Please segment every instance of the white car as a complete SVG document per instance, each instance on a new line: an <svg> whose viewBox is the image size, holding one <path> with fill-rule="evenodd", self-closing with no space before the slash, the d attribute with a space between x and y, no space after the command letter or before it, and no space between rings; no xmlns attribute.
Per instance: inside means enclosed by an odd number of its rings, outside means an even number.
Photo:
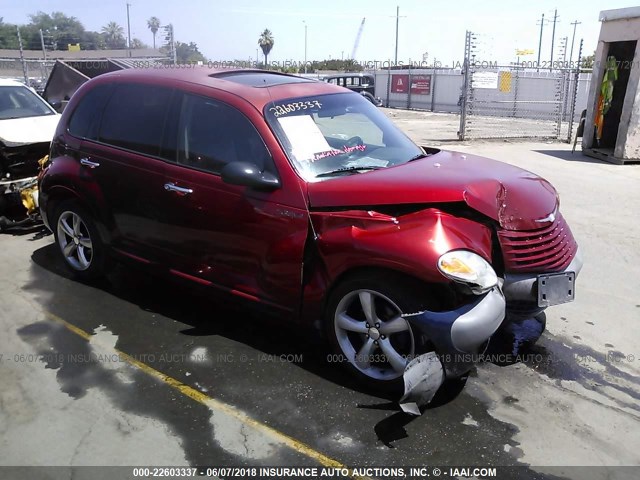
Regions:
<svg viewBox="0 0 640 480"><path fill-rule="evenodd" d="M0 79L0 183L37 175L38 169L37 161L48 153L50 144L56 129L60 116L53 108L32 89L17 81Z"/></svg>

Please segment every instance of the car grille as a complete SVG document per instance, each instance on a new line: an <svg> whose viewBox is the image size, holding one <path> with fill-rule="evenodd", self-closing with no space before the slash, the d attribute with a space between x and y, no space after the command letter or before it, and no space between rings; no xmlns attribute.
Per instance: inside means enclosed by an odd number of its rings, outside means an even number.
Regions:
<svg viewBox="0 0 640 480"><path fill-rule="evenodd" d="M517 231L499 230L498 235L500 244L502 248L506 271L513 272L554 272L563 270L570 264L577 251L577 244L570 230L563 217L558 213L557 217L551 225L540 229L524 231Z"/></svg>

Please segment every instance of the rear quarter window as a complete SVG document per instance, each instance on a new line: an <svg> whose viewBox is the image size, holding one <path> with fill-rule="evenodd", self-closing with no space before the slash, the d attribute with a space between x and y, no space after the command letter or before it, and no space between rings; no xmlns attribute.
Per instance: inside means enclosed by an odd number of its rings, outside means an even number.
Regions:
<svg viewBox="0 0 640 480"><path fill-rule="evenodd" d="M99 124L100 115L112 89L112 85L99 85L88 92L81 98L78 105L73 112L69 123L68 130L71 135L81 138L96 140L97 136L97 128Z"/></svg>

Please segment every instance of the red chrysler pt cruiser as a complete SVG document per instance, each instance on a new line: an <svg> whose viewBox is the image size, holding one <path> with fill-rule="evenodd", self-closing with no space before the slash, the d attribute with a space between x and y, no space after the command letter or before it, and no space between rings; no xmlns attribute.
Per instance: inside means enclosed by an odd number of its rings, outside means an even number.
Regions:
<svg viewBox="0 0 640 480"><path fill-rule="evenodd" d="M360 380L378 389L401 384L409 362L428 352L437 355L443 379L464 375L471 367L473 355L483 352L492 336L511 322L535 317L548 306L573 300L581 261L580 251L560 211L557 192L547 181L525 170L481 157L418 146L394 126L384 114L361 95L330 84L267 71L195 68L186 70L144 69L110 73L89 81L76 92L64 112L51 146L50 161L40 177L41 212L68 267L80 277L91 278L104 274L112 260L126 258L276 310L295 321L324 331L341 362Z"/></svg>

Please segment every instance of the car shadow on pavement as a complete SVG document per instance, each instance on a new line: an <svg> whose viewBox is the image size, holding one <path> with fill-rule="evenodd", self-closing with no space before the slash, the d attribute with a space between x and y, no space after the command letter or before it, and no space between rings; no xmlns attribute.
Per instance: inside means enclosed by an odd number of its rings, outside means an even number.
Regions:
<svg viewBox="0 0 640 480"><path fill-rule="evenodd" d="M413 443L426 427L437 432L447 432L454 438L466 438L468 426L463 422L470 414L493 432L490 441L500 462L510 465L515 459L500 449L503 444L518 445L511 439L516 429L491 417L483 401L462 393L467 379L445 383L420 418L402 412L398 404L400 394L373 391L355 383L349 374L328 360L329 347L316 331L287 321L283 317L241 307L230 302L228 296L217 298L210 289L197 291L193 285L170 280L129 265L118 265L106 280L89 284L75 280L60 259L55 244L49 244L32 252L31 281L22 288L37 294L37 300L45 309L87 332L108 331L117 338L117 349L134 356L148 352L168 352L187 355L204 345L211 354L228 351L240 356L244 352L254 359L244 363L224 364L163 363L150 365L161 372L204 391L215 391L216 398L245 409L258 417L283 413L278 417L285 425L296 424L311 414L311 425L327 421L326 411L333 405L351 405L346 414L339 416L345 423L339 428L356 428L352 435L374 434L379 443L401 456L414 449ZM284 365L277 363L260 363L259 355L275 356L299 354L301 359ZM479 462L487 452L483 449L475 453ZM353 427L348 419L358 419ZM469 376L478 375L474 368ZM262 399L256 404L255 395ZM394 447L396 441L402 448Z"/></svg>
<svg viewBox="0 0 640 480"><path fill-rule="evenodd" d="M369 388L354 381L352 377L335 363L328 361L330 348L323 335L313 327L299 325L274 312L260 309L224 294L220 294L213 289L198 286L141 269L133 265L117 265L107 278L89 283L74 278L59 258L54 244L37 249L32 255L33 262L49 272L73 282L94 288L132 304L146 312L151 312L181 323L185 327L179 327L178 333L188 337L222 336L230 340L241 343L264 354L276 357L299 354L300 361L296 365L339 386L388 402L401 413L397 402L402 392L373 391ZM55 283L44 277L41 282L35 279L32 287L55 293ZM434 408L456 397L447 392L436 398L433 403Z"/></svg>

